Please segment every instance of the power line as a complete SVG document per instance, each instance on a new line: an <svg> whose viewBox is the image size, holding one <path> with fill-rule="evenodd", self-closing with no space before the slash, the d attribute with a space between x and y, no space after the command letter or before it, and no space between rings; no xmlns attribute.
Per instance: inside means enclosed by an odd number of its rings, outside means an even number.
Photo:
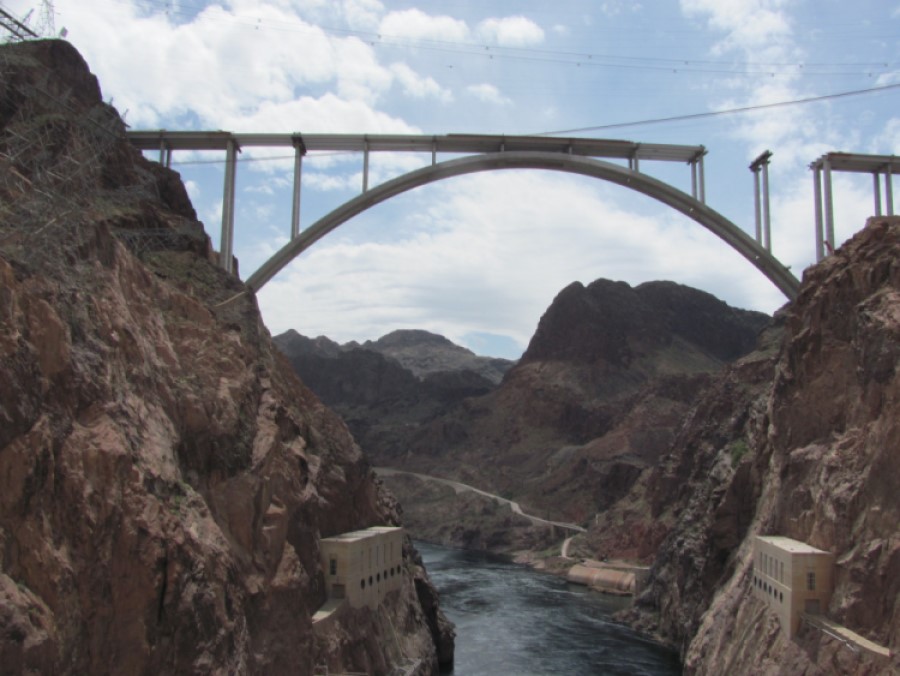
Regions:
<svg viewBox="0 0 900 676"><path fill-rule="evenodd" d="M514 48L477 42L427 39L406 40L400 36L313 24L299 19L288 21L255 18L250 14L240 15L227 15L227 20L257 30L261 28L291 32L308 32L315 29L332 36L356 37L372 46L421 49L427 51L473 55L485 58L552 63L584 67L688 73L736 75L780 75L785 74L822 75L883 74L898 64L885 61L853 62L763 62L748 64L731 64L718 60L691 58L635 56L520 47ZM166 13L195 19L207 6L183 2L175 5L168 0L139 0L146 6L164 8ZM204 16L203 20L224 20L226 16Z"/></svg>
<svg viewBox="0 0 900 676"><path fill-rule="evenodd" d="M530 135L543 136L589 132L608 129L614 129L705 118L796 105L859 95L900 88L900 83L800 99L715 111L649 119L639 121L619 123L537 133Z"/></svg>

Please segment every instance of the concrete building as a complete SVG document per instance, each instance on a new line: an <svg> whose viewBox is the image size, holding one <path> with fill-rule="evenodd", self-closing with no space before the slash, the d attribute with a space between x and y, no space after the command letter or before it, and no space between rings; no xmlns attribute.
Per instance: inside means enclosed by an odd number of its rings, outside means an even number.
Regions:
<svg viewBox="0 0 900 676"><path fill-rule="evenodd" d="M321 540L322 567L330 599L337 600L344 599L353 607L377 607L389 592L400 588L402 577L402 561L403 529L399 527L372 527L367 529L345 533Z"/></svg>
<svg viewBox="0 0 900 676"><path fill-rule="evenodd" d="M805 543L781 536L757 536L754 541L753 564L753 594L766 602L779 618L783 631L791 639L799 629L802 613L821 614L827 609L833 587L833 554L817 549Z"/></svg>

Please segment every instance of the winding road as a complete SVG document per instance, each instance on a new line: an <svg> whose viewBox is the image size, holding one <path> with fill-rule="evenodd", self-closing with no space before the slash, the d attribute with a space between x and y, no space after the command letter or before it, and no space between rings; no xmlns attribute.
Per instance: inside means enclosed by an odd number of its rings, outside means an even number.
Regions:
<svg viewBox="0 0 900 676"><path fill-rule="evenodd" d="M377 467L373 469L379 476L408 475L413 476L425 481L429 481L446 485L452 488L458 493L465 491L473 492L492 499L497 502L509 505L513 512L526 518L536 525L547 525L582 533L587 531L584 528L575 524L548 520L525 513L517 502L502 497L463 483L438 477L385 467ZM564 557L567 552L568 539L564 544Z"/></svg>

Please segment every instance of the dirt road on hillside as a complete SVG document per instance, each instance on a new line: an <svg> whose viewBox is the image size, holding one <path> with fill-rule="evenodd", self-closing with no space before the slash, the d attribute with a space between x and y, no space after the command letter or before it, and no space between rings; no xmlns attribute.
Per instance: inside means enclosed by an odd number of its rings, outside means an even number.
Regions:
<svg viewBox="0 0 900 676"><path fill-rule="evenodd" d="M442 484L451 487L458 493L464 491L474 492L500 503L507 504L513 512L526 518L536 525L547 525L578 532L586 532L584 528L575 524L548 520L525 513L517 502L502 497L463 483L438 477L384 467L373 468L377 475L387 476L394 475L411 475L423 480Z"/></svg>

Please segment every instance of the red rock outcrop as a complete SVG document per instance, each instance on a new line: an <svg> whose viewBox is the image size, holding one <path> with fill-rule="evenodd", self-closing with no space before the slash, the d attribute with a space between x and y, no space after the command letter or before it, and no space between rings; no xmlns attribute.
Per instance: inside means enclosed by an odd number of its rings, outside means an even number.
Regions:
<svg viewBox="0 0 900 676"><path fill-rule="evenodd" d="M682 647L687 673L831 674L836 673L883 674L900 672L900 471L900 224L900 218L875 218L831 257L806 272L799 297L784 313L785 336L773 371L773 383L760 395L735 391L734 401L745 401L746 422L734 427L740 435L721 434L717 443L702 443L702 439L729 417L694 417L671 464L686 468L686 493L671 507L679 512L654 564L650 586L638 601L644 623ZM794 640L785 638L774 615L751 594L752 565L751 540L755 534L789 536L835 554L835 588L826 617L893 651L891 660L872 656L806 624ZM744 443L735 459L736 442Z"/></svg>
<svg viewBox="0 0 900 676"><path fill-rule="evenodd" d="M124 127L114 110L103 104L97 83L76 51L64 42L49 41L0 47L0 385L0 663L3 673L130 673L312 674L322 662L332 670L382 673L407 658L422 659L419 673L436 672L439 648L446 660L450 631L413 551L406 551L403 588L378 612L352 611L329 640L317 638L310 618L326 598L319 560L319 538L372 525L398 522L397 506L375 481L368 464L342 422L300 383L272 345L251 294L212 263L209 245L177 176L146 161L124 141ZM386 618L397 628L397 640L379 640L378 625Z"/></svg>

